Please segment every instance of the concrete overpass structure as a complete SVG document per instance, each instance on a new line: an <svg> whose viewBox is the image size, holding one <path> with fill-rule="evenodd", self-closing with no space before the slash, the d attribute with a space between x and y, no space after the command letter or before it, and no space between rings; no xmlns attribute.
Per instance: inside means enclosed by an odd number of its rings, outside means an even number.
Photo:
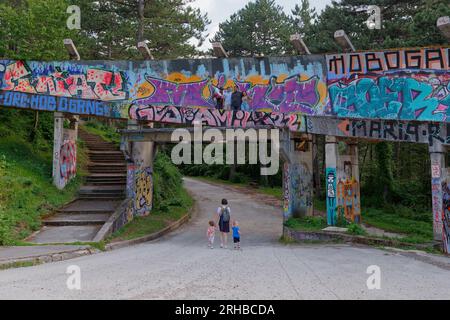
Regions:
<svg viewBox="0 0 450 320"><path fill-rule="evenodd" d="M313 208L312 191L314 135L326 135L326 175L328 223L334 225L339 214L358 222L361 217L357 139L366 139L421 143L428 144L430 152L434 234L436 240L443 241L443 249L450 252L450 227L448 205L450 194L448 187L449 176L445 158L450 139L448 130L450 110L450 47L431 47L288 57L201 59L186 59L167 61L67 61L53 62L0 60L0 107L55 112L55 131L54 170L55 184L62 189L74 174L73 170L76 159L76 116L94 116L129 121L129 130L123 133L125 141L123 148L129 155L127 193L130 200L137 197L136 183L143 179L151 184L152 162L155 151L153 142L157 140L156 131L145 127L148 123L157 122L191 127L196 120L209 127L232 128L261 128L266 126L283 129L285 161L284 168L284 216L311 214ZM216 110L213 95L218 89L236 87L249 95L249 111ZM134 215L149 214L151 203L137 211L131 201L124 208L124 217L118 225L126 224ZM72 131L63 128L63 116L72 116ZM341 152L336 146L342 140L347 147ZM151 192L151 188L144 188L145 192Z"/></svg>

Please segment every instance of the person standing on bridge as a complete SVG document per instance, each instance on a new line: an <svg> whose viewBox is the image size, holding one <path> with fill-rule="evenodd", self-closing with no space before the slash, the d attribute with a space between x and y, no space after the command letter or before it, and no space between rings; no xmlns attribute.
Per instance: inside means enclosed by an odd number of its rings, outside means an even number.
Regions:
<svg viewBox="0 0 450 320"><path fill-rule="evenodd" d="M220 232L221 244L221 248L227 248L228 238L228 234L230 230L231 210L226 199L222 199L221 205L217 210L217 218Z"/></svg>
<svg viewBox="0 0 450 320"><path fill-rule="evenodd" d="M222 87L220 87L216 92L213 97L215 101L217 110L218 109L223 109L224 107L224 92Z"/></svg>
<svg viewBox="0 0 450 320"><path fill-rule="evenodd" d="M234 86L233 88L233 92L231 96L231 107L233 111L236 111L241 110L243 99L246 95L246 93L239 90L238 86Z"/></svg>

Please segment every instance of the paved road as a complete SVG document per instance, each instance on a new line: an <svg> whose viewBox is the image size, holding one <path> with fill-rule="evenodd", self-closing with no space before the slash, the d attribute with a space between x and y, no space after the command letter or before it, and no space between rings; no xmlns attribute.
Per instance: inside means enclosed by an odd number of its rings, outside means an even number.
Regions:
<svg viewBox="0 0 450 320"><path fill-rule="evenodd" d="M311 299L407 299L411 298L448 299L450 291L450 259L410 255L371 248L340 245L314 245L304 246L279 244L278 239L281 234L281 224L280 211L270 206L256 203L251 195L235 191L230 187L222 187L187 179L185 183L197 200L199 212L189 223L174 233L153 242L66 261L25 268L0 271L0 299L28 298L33 299L125 299ZM208 220L216 210L217 204L222 197L228 198L232 207L232 217L240 220L243 236L243 251L216 248L212 250L207 248L205 233ZM366 284L367 277L366 268L375 264L381 267L381 290L368 290ZM70 291L66 285L68 265L78 265L81 269L81 290Z"/></svg>

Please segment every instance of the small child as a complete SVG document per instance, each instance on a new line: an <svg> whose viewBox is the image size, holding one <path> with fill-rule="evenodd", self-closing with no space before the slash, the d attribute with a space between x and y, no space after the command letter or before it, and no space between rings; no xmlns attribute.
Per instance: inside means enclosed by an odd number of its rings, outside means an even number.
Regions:
<svg viewBox="0 0 450 320"><path fill-rule="evenodd" d="M233 223L232 229L233 233L234 249L240 249L240 235L241 235L239 226L237 220L234 220Z"/></svg>
<svg viewBox="0 0 450 320"><path fill-rule="evenodd" d="M209 220L209 226L207 230L208 246L209 248L213 249L213 245L214 241L216 227L215 226L215 222L211 220L210 222Z"/></svg>

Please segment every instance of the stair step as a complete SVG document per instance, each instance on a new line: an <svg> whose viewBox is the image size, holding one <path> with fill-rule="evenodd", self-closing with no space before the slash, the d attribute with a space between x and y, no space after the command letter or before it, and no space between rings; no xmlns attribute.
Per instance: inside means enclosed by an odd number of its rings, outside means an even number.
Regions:
<svg viewBox="0 0 450 320"><path fill-rule="evenodd" d="M126 167L126 163L124 162L115 162L111 163L99 162L92 162L87 166L96 166L100 167L105 166L121 166Z"/></svg>
<svg viewBox="0 0 450 320"><path fill-rule="evenodd" d="M121 200L125 199L125 195L124 194L118 195L109 195L103 194L105 195L93 194L95 195L89 194L83 194L78 196L78 199L85 200Z"/></svg>
<svg viewBox="0 0 450 320"><path fill-rule="evenodd" d="M79 213L81 214L57 214L44 220L42 224L49 226L56 226L79 225L93 225L104 224L109 218L111 214L102 214L94 213L96 214L90 213L92 214Z"/></svg>

